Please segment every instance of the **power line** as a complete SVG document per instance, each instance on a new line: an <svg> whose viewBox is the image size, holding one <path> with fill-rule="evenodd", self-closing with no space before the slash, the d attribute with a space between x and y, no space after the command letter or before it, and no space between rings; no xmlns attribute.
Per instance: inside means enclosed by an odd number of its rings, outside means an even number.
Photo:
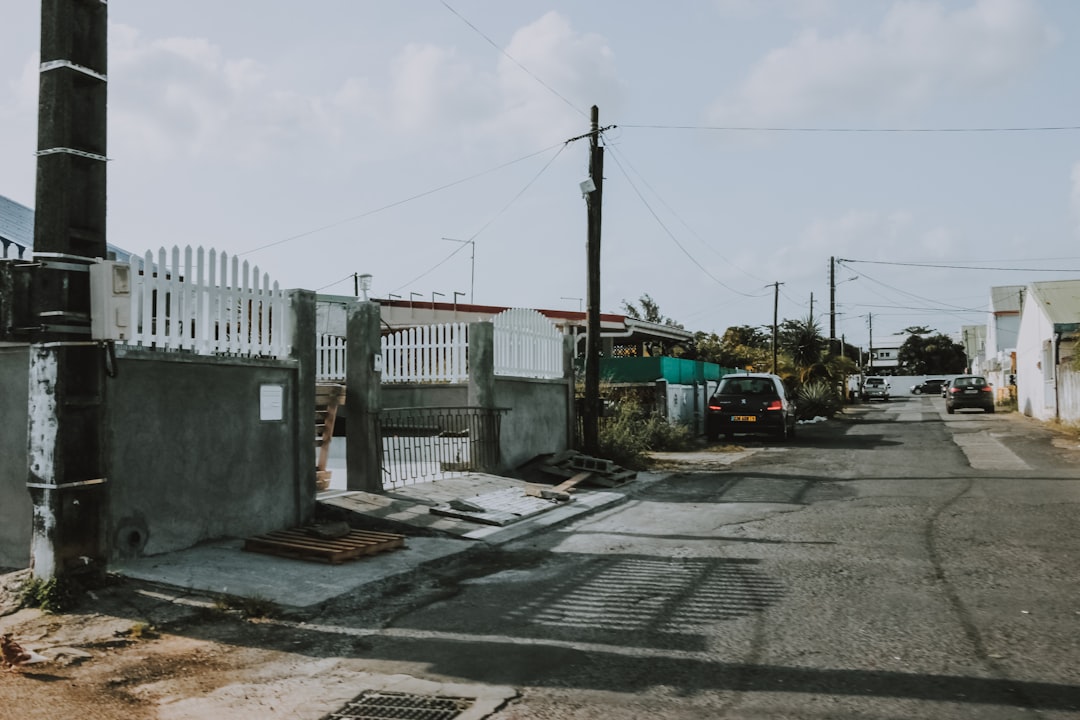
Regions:
<svg viewBox="0 0 1080 720"><path fill-rule="evenodd" d="M552 87L545 82L528 68L512 56L452 7L444 0L442 0L442 4L452 13L470 28L479 35L501 54L507 58L538 83L584 117L589 117L588 113L578 107Z"/></svg>
<svg viewBox="0 0 1080 720"><path fill-rule="evenodd" d="M559 150L515 196L507 203L486 223L468 239L473 240L511 207L544 173L564 151L568 143L564 143Z"/></svg>
<svg viewBox="0 0 1080 720"><path fill-rule="evenodd" d="M612 157L630 186L646 208L667 235L695 266L699 268L705 275L719 285L734 293L747 297L761 297L761 295L755 295L737 290L718 279L703 266L679 241L658 215L627 173L619 158L619 154L614 147L608 146L612 151Z"/></svg>
<svg viewBox="0 0 1080 720"><path fill-rule="evenodd" d="M971 270L990 271L1052 272L1080 272L1080 270L1073 269L1055 268L1050 269L1040 268L994 267L963 265L905 262L883 261L875 261L837 258L837 263L855 263L914 267ZM1072 260L1077 258L1047 258L1048 261ZM1027 261L1040 259L1027 258Z"/></svg>
<svg viewBox="0 0 1080 720"><path fill-rule="evenodd" d="M349 273L345 277L328 284L316 289L317 290L313 291L317 293L328 288L346 281L354 277L354 273Z"/></svg>
<svg viewBox="0 0 1080 720"><path fill-rule="evenodd" d="M760 282L765 282L764 278L756 276L741 267L719 250L714 247L697 233L695 229L678 214L637 170L624 155L623 160L644 185L675 218L706 247L735 269L747 276ZM615 151L613 145L608 145L608 147Z"/></svg>
<svg viewBox="0 0 1080 720"><path fill-rule="evenodd" d="M411 285L429 274L447 262L458 253L462 251L468 244L462 244L442 260L412 280L396 288L395 287L395 292Z"/></svg>
<svg viewBox="0 0 1080 720"><path fill-rule="evenodd" d="M469 243L474 241L476 237L488 227L521 197L536 182L561 154L565 149L570 141L561 145L559 149L525 186L486 223L474 233L458 248L445 258L409 282L396 288L395 292L411 285L429 274L448 261Z"/></svg>
<svg viewBox="0 0 1080 720"><path fill-rule="evenodd" d="M689 125L634 124L620 123L623 128L673 130L719 131L732 132L818 133L998 133L1073 131L1080 130L1080 126L1041 126L1013 127L895 128L794 127L766 126L723 126Z"/></svg>
<svg viewBox="0 0 1080 720"><path fill-rule="evenodd" d="M405 198L326 225L235 254L239 256L247 255L343 225L436 193L492 173L557 148L565 147L565 143L559 143L516 159L474 174Z"/></svg>

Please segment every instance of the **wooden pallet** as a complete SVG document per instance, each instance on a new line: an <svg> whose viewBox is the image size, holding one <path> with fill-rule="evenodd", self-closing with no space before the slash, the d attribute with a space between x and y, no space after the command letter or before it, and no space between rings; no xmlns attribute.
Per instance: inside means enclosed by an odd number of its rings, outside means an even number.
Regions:
<svg viewBox="0 0 1080 720"><path fill-rule="evenodd" d="M345 561L404 547L405 535L371 531L351 530L348 535L334 539L323 539L312 536L303 528L278 531L245 539L244 551L257 552L285 557L338 564Z"/></svg>

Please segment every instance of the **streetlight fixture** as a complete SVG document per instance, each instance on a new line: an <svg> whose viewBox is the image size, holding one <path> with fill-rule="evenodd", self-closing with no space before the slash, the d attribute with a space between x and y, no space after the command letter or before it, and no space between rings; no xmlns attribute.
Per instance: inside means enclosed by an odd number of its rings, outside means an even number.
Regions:
<svg viewBox="0 0 1080 720"><path fill-rule="evenodd" d="M432 308L434 311L435 297L438 296L442 297L446 296L442 293L433 291L432 294Z"/></svg>
<svg viewBox="0 0 1080 720"><path fill-rule="evenodd" d="M368 301L368 293L371 287L373 276L370 274L354 274L354 279L356 286L354 289L354 294L358 296L362 293L363 294L362 301Z"/></svg>
<svg viewBox="0 0 1080 720"><path fill-rule="evenodd" d="M471 239L469 240L464 240L446 237L443 237L442 240L455 242L465 244L469 244L471 248L470 260L471 264L470 287L470 304L474 303L475 266L475 241Z"/></svg>

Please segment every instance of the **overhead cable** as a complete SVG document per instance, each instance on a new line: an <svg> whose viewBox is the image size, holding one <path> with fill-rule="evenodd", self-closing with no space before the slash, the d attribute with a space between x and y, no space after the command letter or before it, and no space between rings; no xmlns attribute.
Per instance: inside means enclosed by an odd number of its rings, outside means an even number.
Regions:
<svg viewBox="0 0 1080 720"><path fill-rule="evenodd" d="M452 7L444 0L442 0L442 4L452 13L475 32L479 35L500 53L507 58L538 83L581 115L587 117L590 115L578 107L516 59Z"/></svg>
<svg viewBox="0 0 1080 720"><path fill-rule="evenodd" d="M563 148L566 143L559 143L497 166L411 196L364 212L329 224L238 253L237 256L248 255L272 247L296 240L364 218L470 181L505 168L557 148Z"/></svg>

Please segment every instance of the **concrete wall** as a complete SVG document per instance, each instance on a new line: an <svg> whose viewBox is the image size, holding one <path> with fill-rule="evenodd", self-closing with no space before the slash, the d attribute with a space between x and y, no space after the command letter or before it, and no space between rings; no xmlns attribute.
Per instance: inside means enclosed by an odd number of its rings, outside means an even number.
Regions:
<svg viewBox="0 0 1080 720"><path fill-rule="evenodd" d="M500 441L503 468L514 468L541 454L560 452L569 448L571 420L570 390L568 380L548 380L495 377L495 406L499 408L509 408L510 412L504 413L501 418Z"/></svg>
<svg viewBox="0 0 1080 720"><path fill-rule="evenodd" d="M382 407L387 408L426 407L462 407L468 405L468 384L447 384L441 385L431 384L389 383L382 385Z"/></svg>
<svg viewBox="0 0 1080 720"><path fill-rule="evenodd" d="M297 478L296 461L303 435L296 414L297 366L294 361L231 361L214 358L137 351L120 354L116 363L116 375L107 384L109 503L106 536L112 546L112 558L155 554L186 548L208 539L248 536L303 523L307 505L304 494L314 495L314 485L306 489L306 476Z"/></svg>
<svg viewBox="0 0 1080 720"><path fill-rule="evenodd" d="M27 417L29 352L26 346L0 347L0 567L21 569L29 566L30 555L32 504L26 485L28 476L27 459L28 437L28 422Z"/></svg>

